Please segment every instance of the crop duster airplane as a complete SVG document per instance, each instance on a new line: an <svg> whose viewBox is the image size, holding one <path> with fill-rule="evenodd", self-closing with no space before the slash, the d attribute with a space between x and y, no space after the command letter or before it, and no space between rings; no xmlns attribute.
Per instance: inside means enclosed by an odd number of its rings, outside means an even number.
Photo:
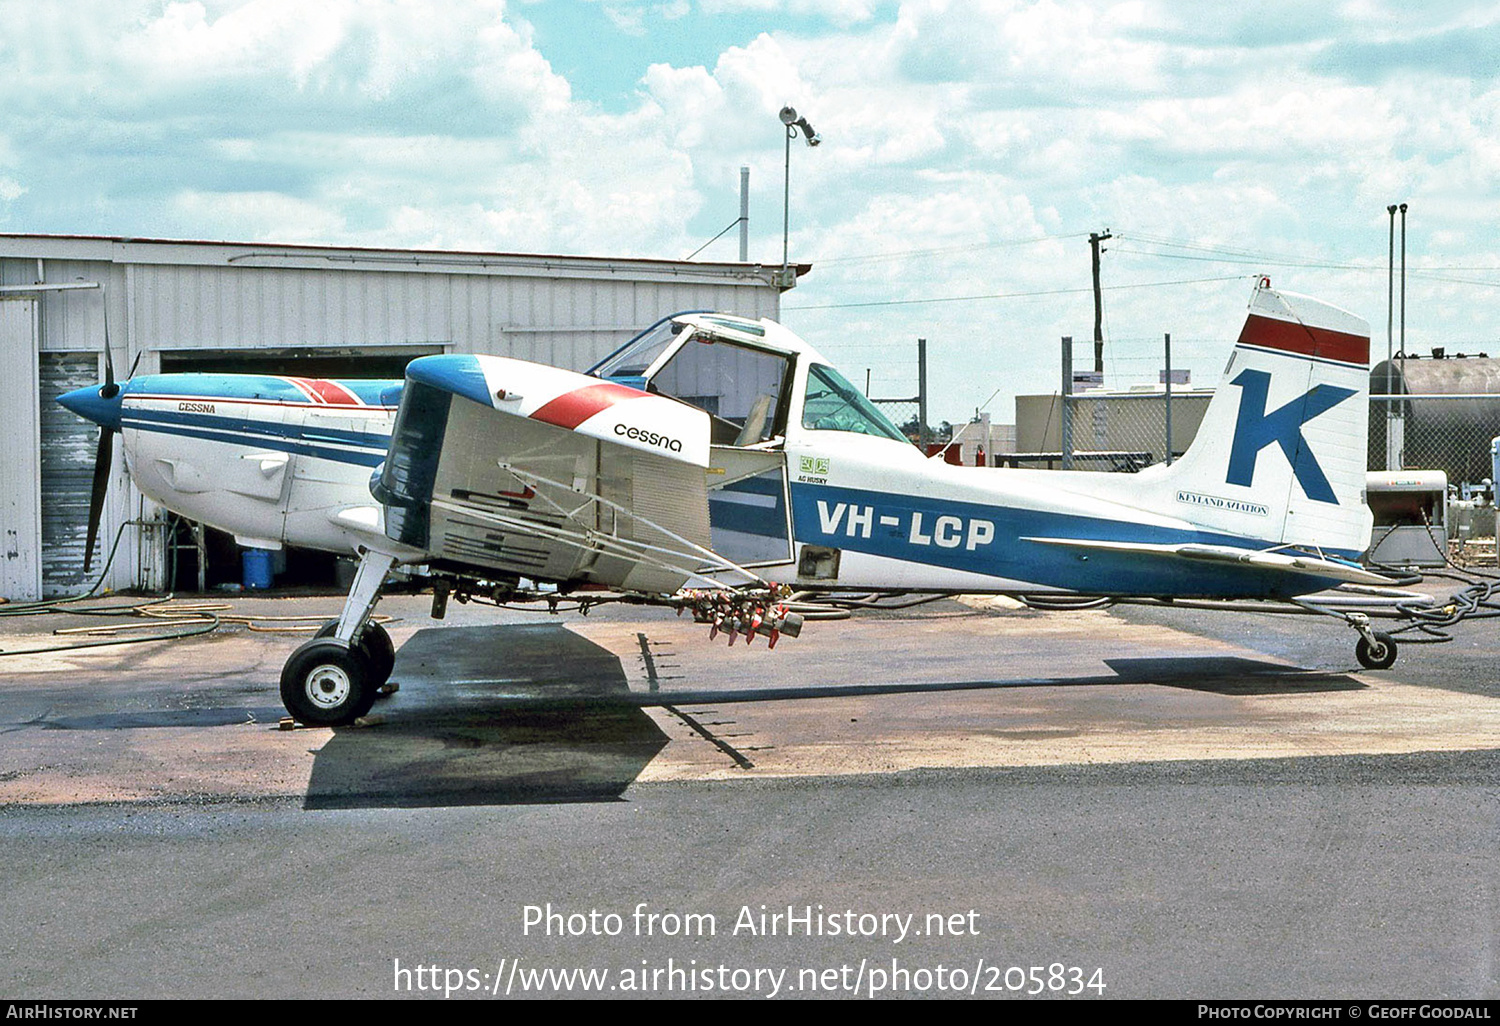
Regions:
<svg viewBox="0 0 1500 1026"><path fill-rule="evenodd" d="M1355 563L1370 541L1372 517L1364 502L1369 342L1367 322L1318 300L1275 290L1262 278L1195 441L1179 460L1128 474L958 467L924 456L814 348L773 321L684 313L655 324L585 374L503 357L442 354L413 360L402 383L214 374L148 375L69 392L58 401L103 427L96 481L107 479L112 433L120 433L128 470L140 491L168 509L229 531L243 544L279 549L284 544L360 554L359 568L338 622L293 652L280 677L282 698L294 718L310 724L346 724L367 711L395 661L391 640L370 617L393 565L423 566L434 588L434 616L450 594L505 603L576 591L588 602L604 597L676 606L735 639L798 634L802 620L783 603L792 590L1286 600L1341 617L1358 632L1356 656L1372 669L1394 663L1396 644L1357 613L1332 613L1303 597L1347 582L1391 584Z"/></svg>

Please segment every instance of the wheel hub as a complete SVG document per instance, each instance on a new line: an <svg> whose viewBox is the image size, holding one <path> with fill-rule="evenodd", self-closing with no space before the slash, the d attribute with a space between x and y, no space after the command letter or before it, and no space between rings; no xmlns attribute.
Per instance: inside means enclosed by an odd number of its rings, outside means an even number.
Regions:
<svg viewBox="0 0 1500 1026"><path fill-rule="evenodd" d="M335 709L348 699L352 689L349 676L342 668L332 665L323 665L317 667L309 673L306 679L305 693L312 703L323 709Z"/></svg>

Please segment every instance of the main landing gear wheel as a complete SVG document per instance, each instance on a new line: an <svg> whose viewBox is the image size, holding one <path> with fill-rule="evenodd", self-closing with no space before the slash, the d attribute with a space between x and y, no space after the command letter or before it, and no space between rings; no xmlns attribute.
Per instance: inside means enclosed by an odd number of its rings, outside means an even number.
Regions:
<svg viewBox="0 0 1500 1026"><path fill-rule="evenodd" d="M1356 657L1362 666L1369 669L1386 669L1393 665L1397 657L1397 645L1389 634L1374 632L1372 642L1363 636L1358 639L1355 650Z"/></svg>
<svg viewBox="0 0 1500 1026"><path fill-rule="evenodd" d="M371 686L377 690L387 682L394 666L395 652L393 641L382 625L368 620L355 642L355 647L366 660ZM330 620L315 633L314 638L325 638L333 636L337 628L338 620Z"/></svg>
<svg viewBox="0 0 1500 1026"><path fill-rule="evenodd" d="M372 685L370 667L363 653L334 638L324 637L311 639L298 648L287 661L281 675L280 688L282 700L294 719L310 726L336 726L349 724L369 711L376 697L378 685Z"/></svg>

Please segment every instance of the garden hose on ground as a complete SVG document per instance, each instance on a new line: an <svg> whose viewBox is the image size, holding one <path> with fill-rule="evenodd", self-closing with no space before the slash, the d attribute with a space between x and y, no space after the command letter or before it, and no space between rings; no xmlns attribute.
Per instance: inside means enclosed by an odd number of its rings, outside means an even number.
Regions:
<svg viewBox="0 0 1500 1026"><path fill-rule="evenodd" d="M0 657L16 655L51 654L73 650L149 642L178 640L209 634L225 624L237 624L256 632L314 632L333 617L327 614L308 614L289 616L257 616L235 612L232 604L198 601L174 602L171 595L162 598L118 604L88 605L80 604L98 595L117 553L125 527L140 523L132 521L120 525L98 578L86 591L71 597L30 602L0 604L0 617L19 617L58 614L87 617L130 618L137 622L106 626L86 626L55 629L57 636L87 636L91 639L68 644L9 649L0 648ZM123 637L122 633L145 629L153 633ZM390 622L391 617L372 617L375 622Z"/></svg>

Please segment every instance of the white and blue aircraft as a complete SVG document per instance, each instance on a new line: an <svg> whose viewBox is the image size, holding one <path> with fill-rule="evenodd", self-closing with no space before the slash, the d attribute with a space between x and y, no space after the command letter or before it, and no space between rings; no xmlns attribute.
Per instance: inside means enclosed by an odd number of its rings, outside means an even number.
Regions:
<svg viewBox="0 0 1500 1026"><path fill-rule="evenodd" d="M370 617L394 565L421 567L433 583L435 616L450 594L502 602L566 593L687 608L731 640L797 634L802 622L783 602L792 590L1282 600L1325 611L1304 597L1346 583L1391 584L1355 562L1369 545L1372 517L1364 502L1369 343L1366 321L1320 301L1275 290L1263 279L1195 441L1180 459L1132 474L957 467L924 456L813 347L773 321L688 313L660 321L584 374L514 359L477 355L434 355L411 362L401 383L199 374L153 375L73 391L58 401L102 426L101 465L107 478L109 432L121 434L129 472L140 491L165 507L233 533L241 543L278 549L282 544L359 553L360 566L338 622L293 652L282 673L281 695L293 717L310 724L341 724L366 713L392 668L392 642ZM1358 613L1336 613L1359 633L1355 654L1367 668L1391 666L1397 646Z"/></svg>

